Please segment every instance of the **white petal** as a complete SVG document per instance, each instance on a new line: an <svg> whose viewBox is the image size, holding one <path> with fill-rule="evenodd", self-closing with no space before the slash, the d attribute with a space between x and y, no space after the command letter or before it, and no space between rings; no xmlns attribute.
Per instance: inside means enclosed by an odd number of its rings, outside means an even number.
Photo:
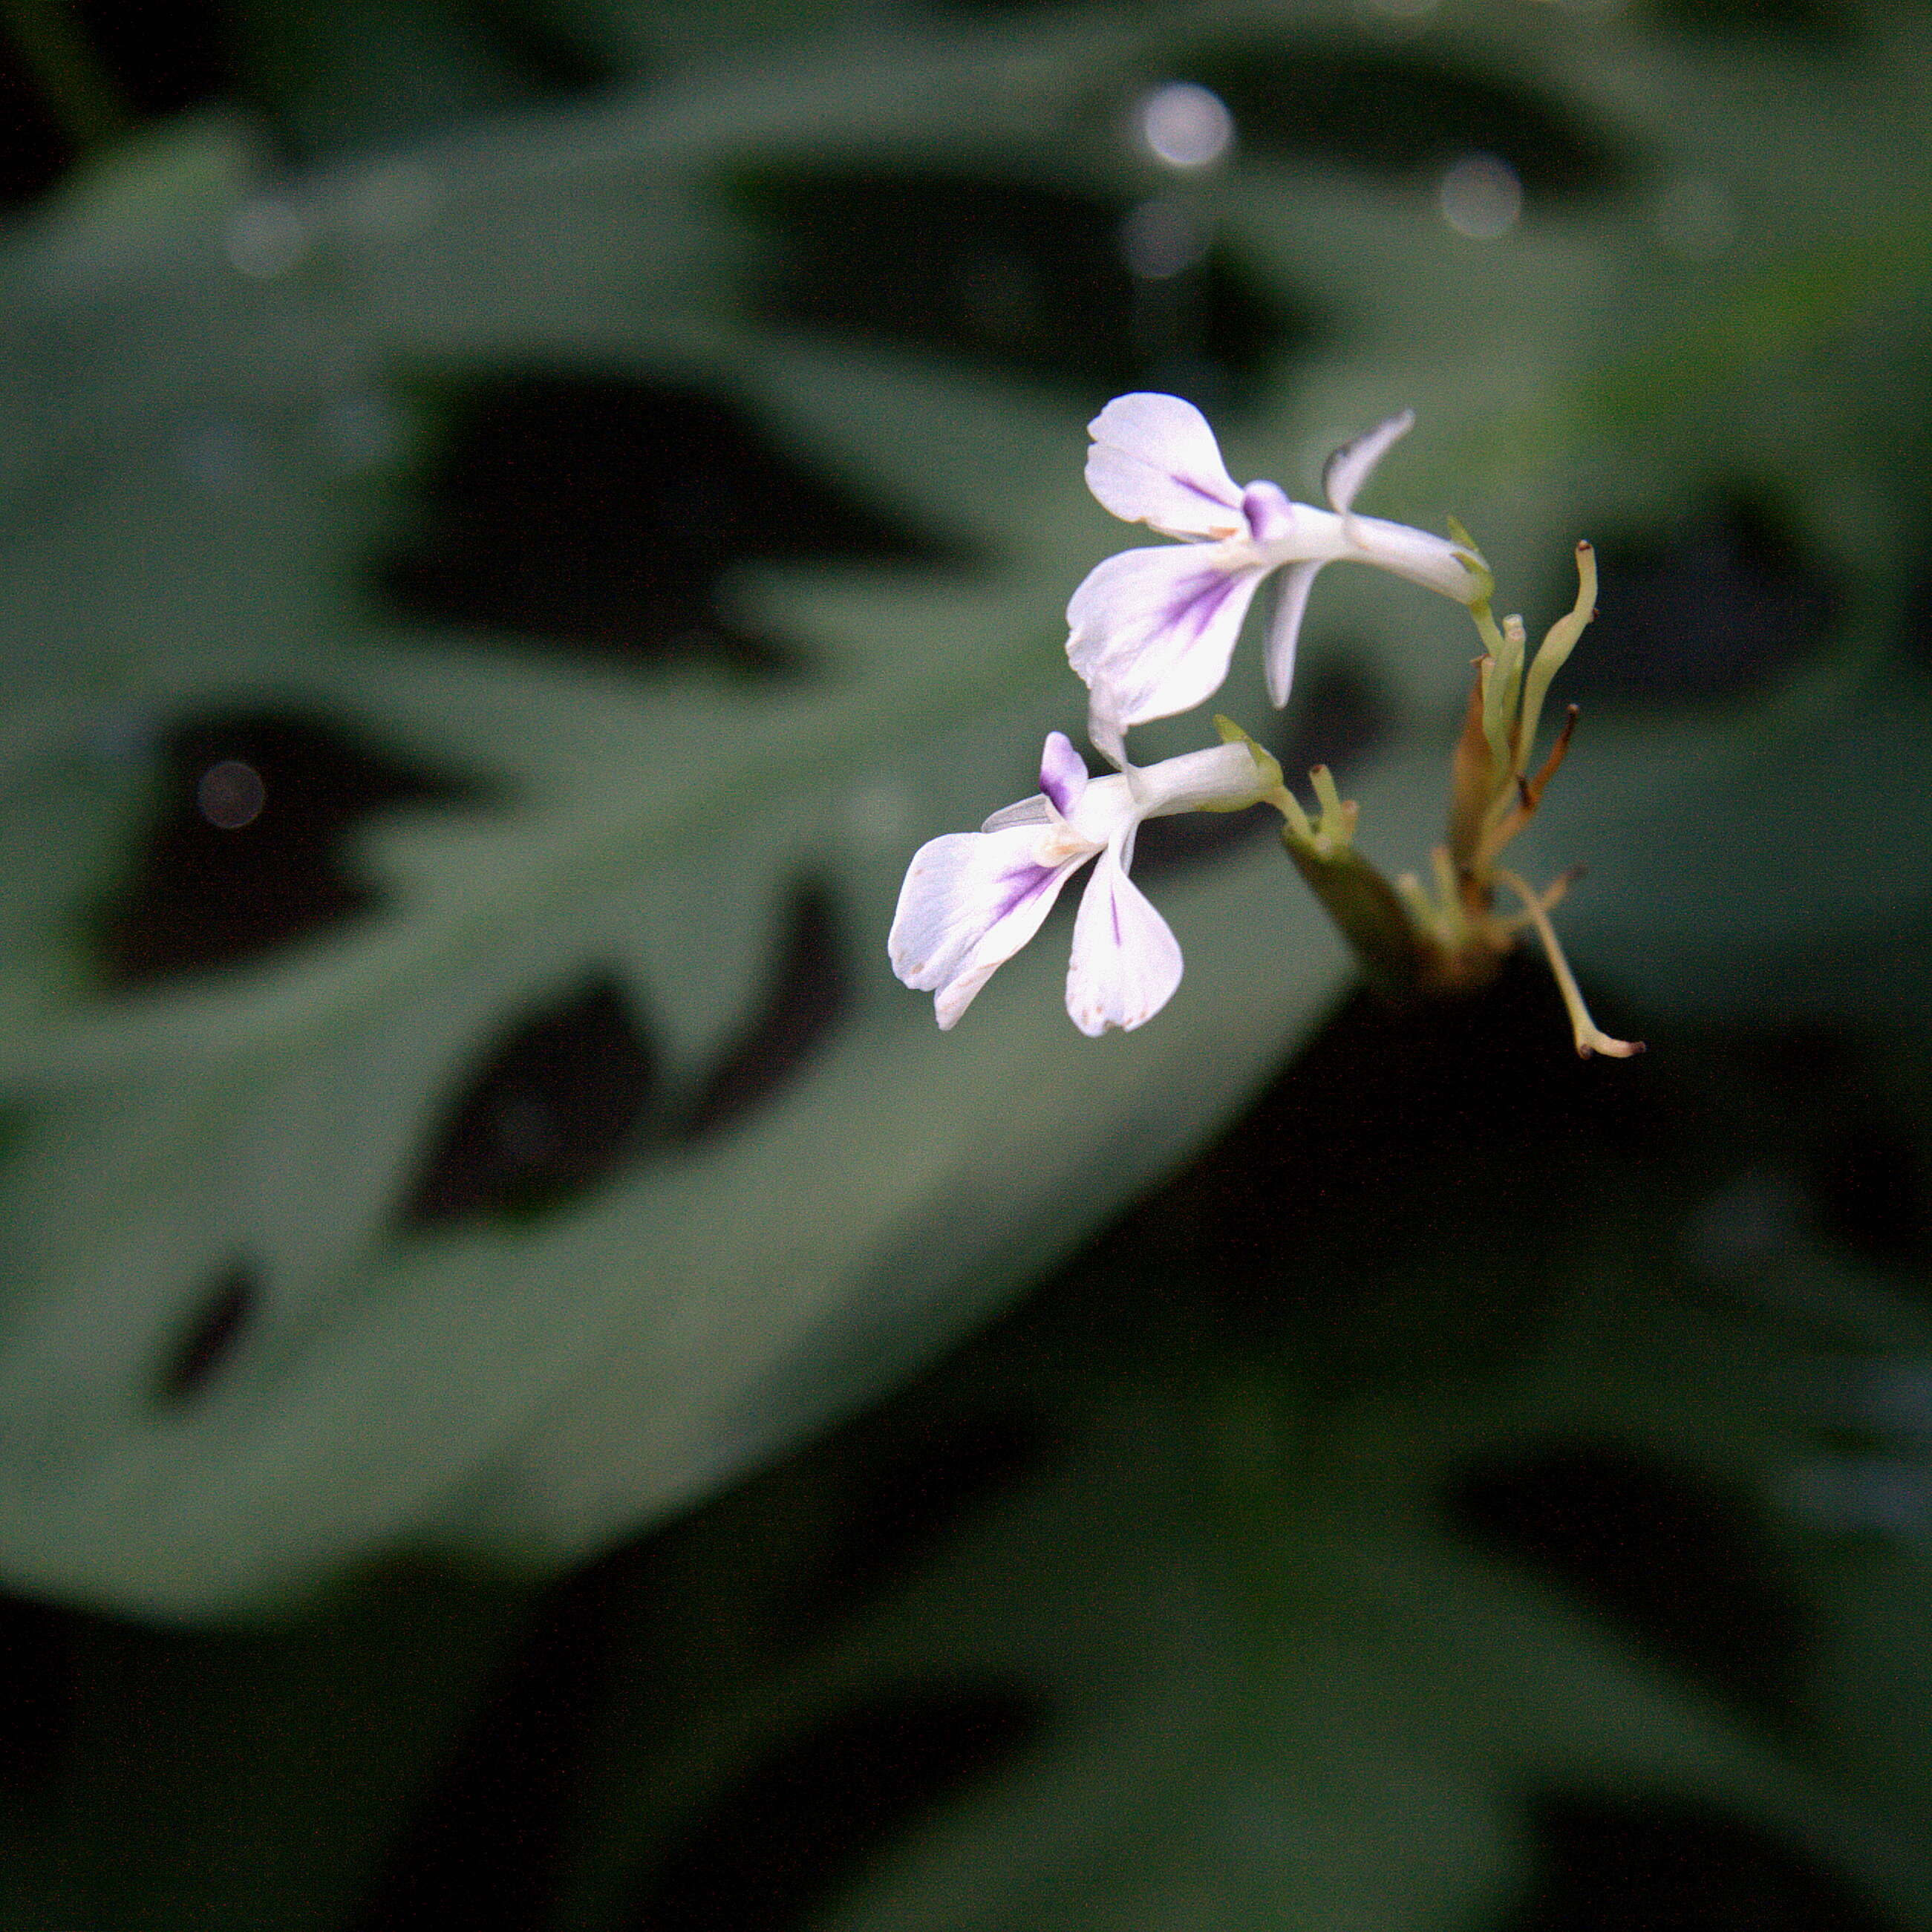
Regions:
<svg viewBox="0 0 1932 1932"><path fill-rule="evenodd" d="M1330 504L1338 512L1347 512L1360 489L1387 451L1412 428L1414 420L1412 411L1404 410L1341 446L1331 454L1324 468L1322 483Z"/></svg>
<svg viewBox="0 0 1932 1932"><path fill-rule="evenodd" d="M889 954L896 976L910 988L935 992L935 1014L942 1030L952 1027L992 973L1034 935L1070 874L1091 854L1090 848L1048 867L1035 862L1041 836L1037 826L1019 826L994 832L950 834L928 842L914 855L903 883L888 941Z"/></svg>
<svg viewBox="0 0 1932 1932"><path fill-rule="evenodd" d="M1463 560L1459 547L1444 537L1380 518L1294 504L1292 524L1283 535L1267 543L1242 546L1258 563L1270 568L1306 562L1326 562L1346 560L1369 564L1467 604L1481 592L1478 580Z"/></svg>
<svg viewBox="0 0 1932 1932"><path fill-rule="evenodd" d="M1097 718L1119 729L1185 711L1204 701L1223 682L1246 610L1267 568L1250 560L1246 546L1191 546L1130 550L1102 561L1077 589L1067 608L1069 662L1089 687Z"/></svg>
<svg viewBox="0 0 1932 1932"><path fill-rule="evenodd" d="M1164 920L1127 877L1116 844L1103 851L1082 898L1076 922L1067 979L1066 1004L1070 1016L1083 1033L1096 1037L1111 1027L1131 1030L1154 1016L1170 999L1183 976L1183 960L1178 942Z"/></svg>
<svg viewBox="0 0 1932 1932"><path fill-rule="evenodd" d="M1298 634L1313 581L1322 567L1321 562L1304 562L1288 566L1282 574L1276 606L1270 625L1265 656L1267 686L1270 701L1278 708L1286 704L1292 684Z"/></svg>
<svg viewBox="0 0 1932 1932"><path fill-rule="evenodd" d="M991 833L1020 826L1045 826L1052 822L1053 812L1044 794L1036 795L998 810L985 819L980 829L982 833Z"/></svg>
<svg viewBox="0 0 1932 1932"><path fill-rule="evenodd" d="M1180 537L1216 538L1245 532L1241 492L1226 472L1213 430L1198 410L1175 396L1140 392L1114 399L1088 427L1095 442L1087 458L1086 481L1094 496L1109 512L1126 521L1144 523L1163 534Z"/></svg>
<svg viewBox="0 0 1932 1932"><path fill-rule="evenodd" d="M1124 742L1125 725L1108 709L1112 694L1102 688L1090 693L1088 730L1090 740L1100 753L1118 767L1125 770L1128 764Z"/></svg>
<svg viewBox="0 0 1932 1932"><path fill-rule="evenodd" d="M1130 768L1132 775L1109 774L1090 782L1080 802L1077 816L1070 822L1069 832L1095 850L1124 835L1146 812L1138 797L1138 786L1144 773L1138 768Z"/></svg>
<svg viewBox="0 0 1932 1932"><path fill-rule="evenodd" d="M1344 554L1467 605L1481 592L1479 582L1465 563L1460 548L1446 538L1407 526L1375 518L1351 515L1342 519L1348 544Z"/></svg>

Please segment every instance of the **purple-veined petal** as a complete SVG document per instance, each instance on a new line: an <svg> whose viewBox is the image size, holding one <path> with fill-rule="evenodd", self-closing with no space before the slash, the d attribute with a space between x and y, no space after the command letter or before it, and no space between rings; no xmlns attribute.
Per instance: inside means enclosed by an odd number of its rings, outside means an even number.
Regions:
<svg viewBox="0 0 1932 1932"><path fill-rule="evenodd" d="M1286 704L1292 684L1299 632L1314 580L1323 566L1317 560L1289 565L1281 573L1276 606L1270 627L1264 661L1267 687L1270 701L1278 708Z"/></svg>
<svg viewBox="0 0 1932 1932"><path fill-rule="evenodd" d="M1090 847L1048 866L1036 862L1042 836L1037 826L1019 826L991 833L951 833L929 842L914 855L902 887L887 946L895 974L909 987L935 992L935 1016L941 1030L950 1030L994 970L1034 937L1070 875L1092 854Z"/></svg>
<svg viewBox="0 0 1932 1932"><path fill-rule="evenodd" d="M1072 818L1089 783L1089 773L1081 755L1064 734L1056 730L1048 734L1043 748L1040 774L1042 791L1063 818Z"/></svg>
<svg viewBox="0 0 1932 1932"><path fill-rule="evenodd" d="M1205 700L1223 682L1246 612L1267 567L1229 558L1224 547L1189 546L1126 550L1102 562L1078 587L1067 608L1069 662L1089 688L1096 716L1118 730L1191 709Z"/></svg>
<svg viewBox="0 0 1932 1932"><path fill-rule="evenodd" d="M1096 1037L1110 1028L1132 1030L1159 1012L1178 987L1184 968L1179 944L1162 917L1128 878L1119 841L1105 849L1084 892L1076 920L1066 988L1068 1014L1084 1034Z"/></svg>
<svg viewBox="0 0 1932 1932"><path fill-rule="evenodd" d="M1124 521L1144 523L1164 535L1192 538L1218 538L1244 532L1241 492L1226 472L1213 430L1199 410L1175 396L1138 392L1112 400L1088 427L1095 442L1088 456L1085 475L1089 489L1103 507Z"/></svg>
<svg viewBox="0 0 1932 1932"><path fill-rule="evenodd" d="M1360 489L1388 450L1412 428L1414 420L1412 411L1404 410L1338 448L1328 458L1323 471L1323 487L1330 506L1338 512L1348 512Z"/></svg>
<svg viewBox="0 0 1932 1932"><path fill-rule="evenodd" d="M1020 826L1045 826L1052 823L1057 814L1060 819L1072 819L1087 793L1090 778L1083 759L1065 734L1057 731L1049 734L1043 748L1040 775L1043 791L994 812L981 824L980 832L991 833ZM1090 842L1096 845L1105 842L1105 833Z"/></svg>

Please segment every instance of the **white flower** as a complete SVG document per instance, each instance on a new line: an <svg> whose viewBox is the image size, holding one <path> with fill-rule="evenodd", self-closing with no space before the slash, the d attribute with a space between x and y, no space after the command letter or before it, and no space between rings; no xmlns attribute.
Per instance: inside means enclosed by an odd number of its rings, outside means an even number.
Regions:
<svg viewBox="0 0 1932 1932"><path fill-rule="evenodd" d="M1126 729L1199 705L1222 684L1246 609L1261 582L1276 569L1286 572L1265 657L1269 696L1284 704L1292 682L1297 637L1313 578L1324 564L1341 558L1372 564L1468 605L1485 593L1468 554L1445 538L1352 512L1353 499L1384 453L1412 425L1409 412L1392 418L1334 452L1324 470L1329 510L1291 502L1276 484L1264 481L1238 488L1225 470L1213 431L1198 409L1174 396L1139 392L1114 398L1092 422L1085 478L1094 495L1113 515L1183 540L1182 547L1137 548L1106 560L1084 580L1067 606L1069 661L1090 690L1090 734L1096 746L1119 762Z"/></svg>
<svg viewBox="0 0 1932 1932"><path fill-rule="evenodd" d="M1046 738L1040 770L1041 794L993 814L979 832L943 836L922 846L908 868L888 942L893 970L908 987L934 992L936 1019L942 1030L952 1028L993 972L1035 934L1071 874L1098 856L1076 920L1066 990L1068 1012L1082 1032L1096 1037L1111 1027L1131 1030L1154 1016L1172 997L1183 974L1181 951L1167 923L1127 877L1137 828L1144 818L1197 809L1234 809L1258 801L1274 784L1243 742L1228 744L1094 779L1068 738L1057 731Z"/></svg>

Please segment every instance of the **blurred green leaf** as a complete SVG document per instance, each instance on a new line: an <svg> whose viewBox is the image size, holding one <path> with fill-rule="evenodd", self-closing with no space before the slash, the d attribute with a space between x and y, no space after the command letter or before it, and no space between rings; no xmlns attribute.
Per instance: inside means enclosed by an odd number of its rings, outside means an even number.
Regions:
<svg viewBox="0 0 1932 1932"><path fill-rule="evenodd" d="M804 1926L1565 1926L1676 1910L1691 1924L1747 1901L1763 1922L1841 1928L1923 1925L1931 1815L1922 1648L1932 1523L1932 1330L1915 1275L1808 1229L1806 1191L1754 1166L1766 1112L1795 1140L1806 1126L1780 1095L1795 1078L1839 1113L1866 1072L1781 1069L1780 1036L1737 1032L1722 1053L1663 1036L1657 1092L1579 1108L1588 1072L1521 1040L1544 997L1526 972L1444 1027L1350 1005L1234 1138L1090 1249L1033 1302L872 1414L524 1605L470 1579L391 1576L276 1633L92 1635L73 1865L100 1888L92 1923L305 1925Z"/></svg>
<svg viewBox="0 0 1932 1932"><path fill-rule="evenodd" d="M884 35L723 76L694 64L647 94L516 122L466 124L404 151L279 181L188 166L165 140L13 242L4 266L10 715L4 728L0 1078L18 1127L0 1170L8 1317L0 1371L0 1569L22 1588L142 1612L204 1617L284 1595L378 1548L430 1543L559 1564L678 1510L860 1402L953 1339L1210 1132L1324 1010L1343 962L1265 842L1157 883L1191 971L1159 1025L1094 1048L1066 1024L1051 934L1005 971L952 1038L886 972L882 938L909 850L1025 790L1040 734L1078 720L1058 615L1079 573L1118 542L1078 485L1084 394L901 344L777 329L753 316L759 250L719 192L748 164L850 159L915 172L931 158L1132 202L1166 184L1120 138L1126 104L1183 44L1159 20ZM1335 318L1330 345L1226 430L1232 466L1306 491L1329 444L1403 403L1422 418L1372 507L1430 524L1459 512L1526 600L1598 518L1665 524L1727 476L1776 484L1804 542L1850 589L1847 617L1814 659L1727 704L1591 726L1542 849L1601 868L1576 905L1584 963L1667 1002L1645 963L1674 958L1708 1001L1741 1000L1798 945L1861 944L1922 903L1922 830L1908 811L1861 822L1858 855L1788 928L1790 876L1761 841L1762 799L1784 771L1849 772L1919 535L1906 485L1924 456L1907 374L1877 351L1918 326L1923 217L1873 156L1924 122L1916 30L1875 12L1855 70L1666 40L1642 27L1498 7L1430 29L1443 57L1520 74L1623 135L1644 185L1528 214L1504 240L1474 243L1438 218L1429 181L1363 180L1317 152L1252 160L1202 194L1226 244L1289 304ZM805 675L750 683L704 664L628 670L470 628L406 625L370 596L374 562L420 521L410 486L437 434L414 386L536 370L701 388L744 409L805 471L982 553L980 569L757 561L723 580L732 622L796 645ZM154 748L196 718L241 713L324 720L394 761L460 778L479 802L399 808L358 824L337 856L380 909L217 974L108 992L88 934L168 812ZM662 1110L601 1183L541 1216L418 1230L404 1211L453 1108L508 1040L590 988L613 988L657 1070ZM1310 662L1349 656L1387 691L1394 726L1354 776L1370 851L1397 868L1425 857L1468 646L1455 618L1387 583L1329 572L1318 593ZM673 1130L770 1006L788 907L805 883L826 895L844 1013L764 1104L710 1138ZM1656 196L1685 177L1724 183L1736 240L1707 262L1662 245ZM1267 45L1358 31L1325 8L1254 16ZM1615 586L1589 650L1616 651ZM1229 707L1259 720L1252 666Z"/></svg>

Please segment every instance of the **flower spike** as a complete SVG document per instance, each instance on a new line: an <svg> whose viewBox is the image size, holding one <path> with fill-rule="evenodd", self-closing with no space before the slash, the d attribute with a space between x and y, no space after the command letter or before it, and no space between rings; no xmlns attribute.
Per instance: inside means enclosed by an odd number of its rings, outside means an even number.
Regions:
<svg viewBox="0 0 1932 1932"><path fill-rule="evenodd" d="M940 1028L953 1027L994 971L1034 935L1074 872L1093 864L1074 927L1065 998L1070 1016L1089 1036L1140 1027L1174 996L1184 968L1175 935L1129 877L1139 825L1153 815L1269 804L1280 816L1282 847L1376 987L1398 1001L1456 994L1483 986L1532 931L1540 942L1582 1055L1630 1056L1642 1046L1605 1034L1592 1021L1549 916L1581 873L1574 866L1539 892L1498 861L1531 821L1570 748L1578 713L1571 704L1540 764L1537 740L1552 682L1594 616L1598 574L1589 544L1576 545L1577 596L1532 654L1523 618L1495 614L1492 571L1468 532L1451 518L1447 539L1354 513L1354 500L1382 457L1413 425L1405 411L1337 449L1323 470L1326 509L1292 502L1274 482L1235 483L1201 412L1174 396L1140 392L1114 398L1093 421L1086 478L1104 508L1177 542L1118 554L1090 571L1068 604L1070 663L1089 688L1089 735L1116 769L1096 778L1063 734L1046 738L1036 794L992 813L978 832L932 839L912 859L888 940L893 970L907 985L932 992ZM1127 758L1130 729L1200 704L1222 682L1254 593L1270 574L1283 573L1265 655L1268 692L1277 706L1289 694L1298 634L1316 576L1329 562L1364 561L1454 598L1467 608L1482 646L1450 765L1447 836L1430 851L1429 870L1385 878L1357 844L1359 812L1324 765L1312 769L1312 812L1290 790L1274 754L1219 716L1220 746L1142 767Z"/></svg>

